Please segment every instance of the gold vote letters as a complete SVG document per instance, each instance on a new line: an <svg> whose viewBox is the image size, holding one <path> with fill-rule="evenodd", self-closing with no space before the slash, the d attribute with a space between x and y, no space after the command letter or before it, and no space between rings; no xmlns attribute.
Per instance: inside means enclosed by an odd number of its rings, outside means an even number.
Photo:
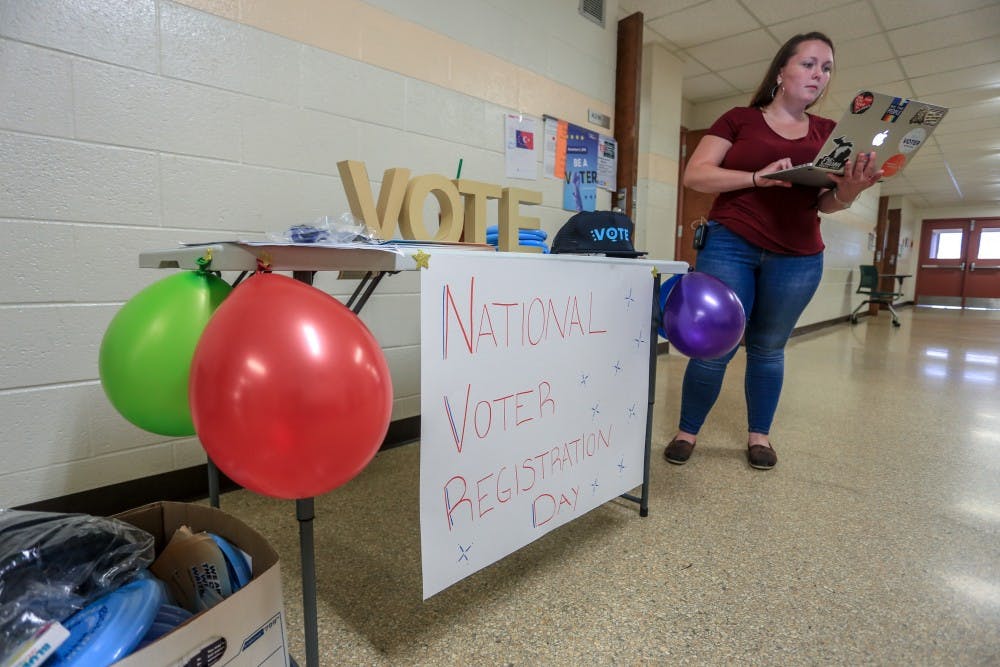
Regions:
<svg viewBox="0 0 1000 667"><path fill-rule="evenodd" d="M498 247L500 251L541 252L541 248L518 247L519 229L540 229L540 218L521 216L520 204L541 204L542 192L463 179L450 180L441 175L431 174L410 178L410 169L392 168L385 171L377 203L374 198L364 162L347 160L337 163L352 215L361 219L384 240L394 238L397 225L403 239L482 243L486 243L487 204L489 200L499 200L498 233ZM432 234L424 224L423 207L428 195L434 195L440 207L440 218L436 232Z"/></svg>

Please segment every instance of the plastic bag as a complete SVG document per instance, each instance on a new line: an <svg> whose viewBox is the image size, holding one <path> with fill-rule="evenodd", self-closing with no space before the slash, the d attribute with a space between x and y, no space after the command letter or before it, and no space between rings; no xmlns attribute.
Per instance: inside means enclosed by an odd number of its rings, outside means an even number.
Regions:
<svg viewBox="0 0 1000 667"><path fill-rule="evenodd" d="M85 515L0 509L0 663L47 622L64 620L103 594L118 587L134 577L138 571L147 568L154 559L154 538L148 532L116 519Z"/></svg>
<svg viewBox="0 0 1000 667"><path fill-rule="evenodd" d="M267 232L268 240L283 243L322 243L326 244L345 243L376 243L381 241L376 232L365 225L363 221L355 217L350 213L344 213L338 218L324 216L307 225L295 225L282 232Z"/></svg>

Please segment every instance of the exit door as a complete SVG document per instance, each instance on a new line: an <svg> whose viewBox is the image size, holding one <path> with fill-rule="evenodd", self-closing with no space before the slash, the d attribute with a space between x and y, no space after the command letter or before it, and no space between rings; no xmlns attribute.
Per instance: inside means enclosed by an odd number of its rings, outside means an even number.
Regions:
<svg viewBox="0 0 1000 667"><path fill-rule="evenodd" d="M922 227L920 257L916 288L916 304L921 305L933 305L972 308L1000 309L1000 218L925 220Z"/></svg>

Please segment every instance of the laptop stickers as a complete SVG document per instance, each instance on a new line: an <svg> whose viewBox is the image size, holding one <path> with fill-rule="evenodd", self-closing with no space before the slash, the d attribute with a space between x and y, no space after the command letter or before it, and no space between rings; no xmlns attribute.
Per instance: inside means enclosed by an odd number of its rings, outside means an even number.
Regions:
<svg viewBox="0 0 1000 667"><path fill-rule="evenodd" d="M828 178L830 173L841 174L849 158L860 153L875 151L878 168L884 171L883 179L893 178L911 161L920 147L924 145L935 128L947 112L947 108L917 101L862 89L854 96L837 125L812 162L771 174L765 177L818 187L833 187L833 182Z"/></svg>
<svg viewBox="0 0 1000 667"><path fill-rule="evenodd" d="M853 152L854 143L843 136L833 138L834 148L827 154L820 158L816 162L816 166L822 168L837 171L843 170L847 160Z"/></svg>

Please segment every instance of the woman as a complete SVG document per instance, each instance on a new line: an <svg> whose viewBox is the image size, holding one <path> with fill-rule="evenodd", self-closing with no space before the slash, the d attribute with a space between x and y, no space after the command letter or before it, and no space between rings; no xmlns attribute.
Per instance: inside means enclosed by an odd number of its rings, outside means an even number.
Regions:
<svg viewBox="0 0 1000 667"><path fill-rule="evenodd" d="M847 208L862 191L876 183L883 173L874 169L874 153L863 153L847 161L843 176L830 176L836 187L827 189L792 184L763 176L812 160L835 126L834 121L806 113L822 96L830 80L834 62L833 42L820 32L793 36L776 54L749 107L736 107L725 113L711 127L692 154L684 174L684 185L701 192L718 193L710 212L705 243L698 256L696 270L719 278L737 293L747 315L745 338L747 359L745 384L748 418L748 459L752 468L772 469L778 459L768 437L783 382L785 343L821 280L824 248L820 232L818 212L831 213ZM682 405L678 433L665 449L666 461L681 465L689 459L705 419L717 398L733 351L717 360L689 360L682 387Z"/></svg>

